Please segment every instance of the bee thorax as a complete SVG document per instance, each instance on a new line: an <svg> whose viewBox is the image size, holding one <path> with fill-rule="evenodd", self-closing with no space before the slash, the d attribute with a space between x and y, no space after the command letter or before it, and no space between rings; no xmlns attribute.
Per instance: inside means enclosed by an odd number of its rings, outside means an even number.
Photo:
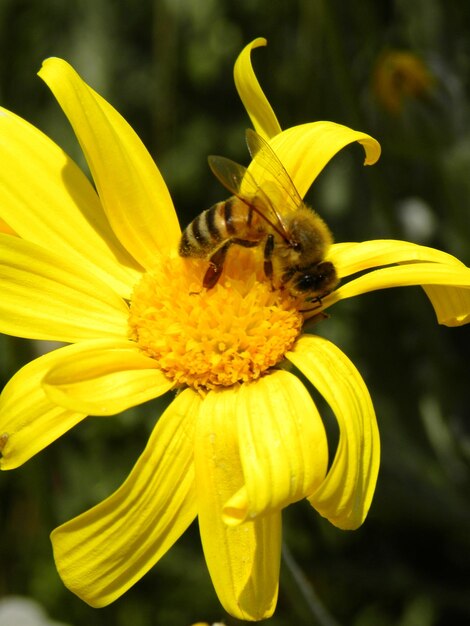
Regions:
<svg viewBox="0 0 470 626"><path fill-rule="evenodd" d="M309 211L307 219L302 213L291 221L289 231L290 238L291 258L297 255L299 259L302 259L304 266L306 261L309 263L319 263L324 257L331 243L331 236L324 222L317 216L312 221L312 213Z"/></svg>

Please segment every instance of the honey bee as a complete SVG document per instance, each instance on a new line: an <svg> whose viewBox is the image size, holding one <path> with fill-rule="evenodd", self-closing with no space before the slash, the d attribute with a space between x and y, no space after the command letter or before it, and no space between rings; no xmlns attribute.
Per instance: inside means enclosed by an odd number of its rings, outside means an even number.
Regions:
<svg viewBox="0 0 470 626"><path fill-rule="evenodd" d="M209 266L203 278L203 287L210 289L216 285L222 273L226 257L231 246L236 245L248 248L263 245L264 274L272 283L286 289L295 297L303 297L305 301L318 302L334 289L339 280L334 265L324 259L333 240L329 229L322 219L311 209L305 205L288 173L275 153L264 139L250 128L246 133L248 149L260 168L256 178L243 166L227 158L216 156L209 156L209 164L212 171L219 180L233 195L228 199L214 205L197 216L183 231L179 246L179 254L183 257L208 258Z"/></svg>

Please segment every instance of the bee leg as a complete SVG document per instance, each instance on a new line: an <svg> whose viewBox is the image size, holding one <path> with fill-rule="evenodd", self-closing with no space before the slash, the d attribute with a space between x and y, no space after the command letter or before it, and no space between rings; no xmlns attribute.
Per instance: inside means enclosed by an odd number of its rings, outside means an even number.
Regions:
<svg viewBox="0 0 470 626"><path fill-rule="evenodd" d="M258 245L258 241L247 240L236 238L232 238L224 243L209 259L209 267L206 272L203 281L203 287L210 289L214 287L217 283L223 270L224 264L229 247L233 244L248 248L254 247Z"/></svg>
<svg viewBox="0 0 470 626"><path fill-rule="evenodd" d="M308 309L301 309L298 311L302 313L314 311L316 309L321 308L323 303L323 299L330 294L332 290L327 290L318 295L313 297L307 298L305 302L314 304L316 305ZM326 317L330 317L323 312L318 314Z"/></svg>
<svg viewBox="0 0 470 626"><path fill-rule="evenodd" d="M266 239L264 250L264 272L267 278L272 279L273 273L273 267L272 258L274 250L274 238L272 234L269 234Z"/></svg>
<svg viewBox="0 0 470 626"><path fill-rule="evenodd" d="M233 240L228 240L225 244L218 249L209 259L209 266L204 276L203 285L207 289L212 289L217 283L223 270L224 263L226 258L227 252Z"/></svg>
<svg viewBox="0 0 470 626"><path fill-rule="evenodd" d="M321 308L322 304L322 297L324 297L329 294L326 293L321 296L317 296L310 298L309 298L305 301L316 305L310 308L306 309L299 309L299 313L304 313L313 311L316 309Z"/></svg>

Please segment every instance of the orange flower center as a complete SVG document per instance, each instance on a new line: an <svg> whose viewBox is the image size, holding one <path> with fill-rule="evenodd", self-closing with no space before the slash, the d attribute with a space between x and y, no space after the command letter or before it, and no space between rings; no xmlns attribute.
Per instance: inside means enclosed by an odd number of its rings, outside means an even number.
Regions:
<svg viewBox="0 0 470 626"><path fill-rule="evenodd" d="M177 385L190 386L201 391L256 379L283 359L286 352L291 349L301 330L303 318L298 309L298 303L286 290L274 289L259 271L262 267L256 251L239 249L236 254L229 255L221 278L215 287L209 290L202 288L203 276L208 266L206 261L173 257L161 258L152 271L145 274L134 289L130 307L129 328L130 338L136 342L146 354L157 361L162 371Z"/></svg>

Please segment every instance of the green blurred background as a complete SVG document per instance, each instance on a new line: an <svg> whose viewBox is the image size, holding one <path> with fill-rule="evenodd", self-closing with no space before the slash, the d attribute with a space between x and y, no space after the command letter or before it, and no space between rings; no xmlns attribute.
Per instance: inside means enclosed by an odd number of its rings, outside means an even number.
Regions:
<svg viewBox="0 0 470 626"><path fill-rule="evenodd" d="M382 143L383 157L373 168L362 168L362 150L352 146L336 157L318 179L308 199L330 224L337 241L401 238L447 250L470 265L470 3L433 0L280 1L267 0L0 0L0 102L47 132L83 166L83 160L63 113L36 74L45 56L63 56L129 120L151 152L164 175L183 223L226 194L207 169L206 155L216 152L246 163L243 133L249 122L233 87L232 66L241 48L256 36L266 36L269 46L253 52L255 69L283 127L321 119L336 121L372 134ZM358 626L455 626L470 624L470 487L469 328L440 328L421 289L403 288L372 294L336 305L332 318L315 329L336 342L353 360L368 384L377 413L382 440L383 458L376 494L368 519L358 532L342 532L332 527L304 502L284 511L285 539L307 586L319 597L329 616L318 622L295 577L296 569L283 564L278 612L266 623L275 626L334 624ZM55 572L48 535L52 528L103 499L120 484L141 452L165 399L112 418L90 418L20 469L0 475L0 597L18 593L38 600L52 618L76 626L186 626L192 622L224 620L230 626L240 623L224 614L214 593L202 556L197 527L193 526L159 564L119 600L105 609L93 610L67 591ZM2 384L45 346L1 336L0 357Z"/></svg>

